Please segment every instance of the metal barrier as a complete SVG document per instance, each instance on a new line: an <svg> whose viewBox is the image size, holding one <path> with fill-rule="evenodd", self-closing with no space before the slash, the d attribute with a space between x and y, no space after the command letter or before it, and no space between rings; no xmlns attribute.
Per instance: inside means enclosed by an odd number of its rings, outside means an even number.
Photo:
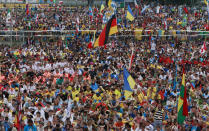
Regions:
<svg viewBox="0 0 209 131"><path fill-rule="evenodd" d="M29 39L41 39L46 42L50 40L51 39L60 40L58 39L66 40L66 38L71 38L75 36L76 34L76 30L43 30L39 31L31 30L18 30L20 31L12 30L0 30L0 43L4 43L11 44L18 43L23 44ZM166 39L175 38L181 39L185 37L186 39L190 39L192 40L197 38L200 39L200 38L204 39L209 38L209 31L202 31L182 30L167 30L165 34L161 35L158 34L159 30L154 30L156 31L150 30L119 30L119 33L109 37L120 37L125 40L128 37L134 38L135 37L142 37L146 39L150 37L150 36L162 38ZM90 34L91 36L95 35L95 37L99 37L98 36L101 31L102 30L79 30L79 35L84 34L82 35L88 34L86 35ZM173 34L173 31L177 31L181 33L179 34ZM144 32L142 33L137 35L133 33L136 32ZM151 32L152 32L152 34L148 33Z"/></svg>

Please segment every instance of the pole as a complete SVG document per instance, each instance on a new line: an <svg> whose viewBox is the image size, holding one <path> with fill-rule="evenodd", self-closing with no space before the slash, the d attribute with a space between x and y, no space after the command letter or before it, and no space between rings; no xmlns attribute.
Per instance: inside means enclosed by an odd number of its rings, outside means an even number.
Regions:
<svg viewBox="0 0 209 131"><path fill-rule="evenodd" d="M25 37L23 32L23 44L25 44Z"/></svg>
<svg viewBox="0 0 209 131"><path fill-rule="evenodd" d="M12 23L12 19L11 17L10 24L11 36L11 46L12 44L12 36L13 28L11 27L13 27ZM11 13L11 12L10 11L10 13Z"/></svg>

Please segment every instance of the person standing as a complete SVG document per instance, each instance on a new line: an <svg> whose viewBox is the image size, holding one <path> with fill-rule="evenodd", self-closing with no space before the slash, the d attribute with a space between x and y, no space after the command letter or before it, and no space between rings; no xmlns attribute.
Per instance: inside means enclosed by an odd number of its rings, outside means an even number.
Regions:
<svg viewBox="0 0 209 131"><path fill-rule="evenodd" d="M30 118L28 121L28 126L27 124L24 128L24 131L37 131L37 127L34 125L32 120Z"/></svg>
<svg viewBox="0 0 209 131"><path fill-rule="evenodd" d="M12 128L11 129L12 125L9 121L8 117L5 117L5 120L3 124L4 128L5 131L10 131Z"/></svg>
<svg viewBox="0 0 209 131"><path fill-rule="evenodd" d="M162 128L163 116L164 111L163 111L161 103L160 105L159 103L158 107L155 112L154 119L154 124L155 128L158 127Z"/></svg>

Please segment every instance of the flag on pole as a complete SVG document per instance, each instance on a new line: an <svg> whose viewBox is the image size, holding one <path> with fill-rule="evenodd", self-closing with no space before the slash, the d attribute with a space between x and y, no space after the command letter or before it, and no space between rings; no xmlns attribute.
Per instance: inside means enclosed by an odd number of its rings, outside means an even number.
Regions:
<svg viewBox="0 0 209 131"><path fill-rule="evenodd" d="M144 5L146 6L142 9L141 13L142 13L150 6L148 5Z"/></svg>
<svg viewBox="0 0 209 131"><path fill-rule="evenodd" d="M9 8L7 14L7 19L11 19L11 12Z"/></svg>
<svg viewBox="0 0 209 131"><path fill-rule="evenodd" d="M26 4L26 14L28 17L29 13L29 6L30 5Z"/></svg>
<svg viewBox="0 0 209 131"><path fill-rule="evenodd" d="M193 91L196 87L195 88L195 83L193 82L190 83L191 85Z"/></svg>
<svg viewBox="0 0 209 131"><path fill-rule="evenodd" d="M10 9L8 9L6 21L6 23L11 23L11 13Z"/></svg>
<svg viewBox="0 0 209 131"><path fill-rule="evenodd" d="M91 88L94 92L98 92L99 91L99 87L97 83L96 82L91 84Z"/></svg>
<svg viewBox="0 0 209 131"><path fill-rule="evenodd" d="M183 27L187 25L187 16L185 14L183 20L182 25Z"/></svg>
<svg viewBox="0 0 209 131"><path fill-rule="evenodd" d="M103 46L107 43L109 35L110 35L114 34L118 32L117 26L117 22L116 17L114 14L112 17L105 26L103 30L102 31L94 44L94 47Z"/></svg>
<svg viewBox="0 0 209 131"><path fill-rule="evenodd" d="M18 107L16 111L14 122L14 125L17 129L18 131L22 130L20 129L21 127L20 123L21 117L21 108L22 110L21 98L19 94L18 95L18 100L19 104L18 102Z"/></svg>
<svg viewBox="0 0 209 131"><path fill-rule="evenodd" d="M124 82L124 86L123 87L125 99L127 99L132 95L133 91L134 88L136 84L134 80L131 75L130 75L126 69L125 67L123 71Z"/></svg>
<svg viewBox="0 0 209 131"><path fill-rule="evenodd" d="M188 9L185 7L183 8L186 14L189 14Z"/></svg>
<svg viewBox="0 0 209 131"><path fill-rule="evenodd" d="M110 7L112 2L112 0L108 0L108 7Z"/></svg>
<svg viewBox="0 0 209 131"><path fill-rule="evenodd" d="M87 48L89 48L89 49L93 48L93 44L95 40L95 33L94 31L94 36L93 37L89 43Z"/></svg>
<svg viewBox="0 0 209 131"><path fill-rule="evenodd" d="M104 9L105 8L103 2L100 9L100 12L101 14Z"/></svg>
<svg viewBox="0 0 209 131"><path fill-rule="evenodd" d="M76 20L76 33L78 33L79 29L79 17L77 17Z"/></svg>
<svg viewBox="0 0 209 131"><path fill-rule="evenodd" d="M209 5L209 0L204 0L204 3L207 5Z"/></svg>
<svg viewBox="0 0 209 131"><path fill-rule="evenodd" d="M92 8L90 6L89 9L89 16L92 21L93 15Z"/></svg>
<svg viewBox="0 0 209 131"><path fill-rule="evenodd" d="M136 17L141 14L141 9L137 3L137 2L138 1L134 0L135 8L139 10L136 11Z"/></svg>
<svg viewBox="0 0 209 131"><path fill-rule="evenodd" d="M39 15L37 13L35 21L36 25L38 23Z"/></svg>
<svg viewBox="0 0 209 131"><path fill-rule="evenodd" d="M206 51L207 50L206 46L206 42L204 42L200 50L201 55L203 55Z"/></svg>
<svg viewBox="0 0 209 131"><path fill-rule="evenodd" d="M167 20L165 18L164 23L164 29L167 30L168 29L167 24Z"/></svg>
<svg viewBox="0 0 209 131"><path fill-rule="evenodd" d="M126 18L131 21L135 20L134 19L134 16L132 11L129 5L128 4L128 9L126 14Z"/></svg>
<svg viewBox="0 0 209 131"><path fill-rule="evenodd" d="M135 8L137 8L138 10L138 5L136 0L134 0Z"/></svg>
<svg viewBox="0 0 209 131"><path fill-rule="evenodd" d="M180 91L180 95L178 99L178 107L177 109L178 115L177 119L178 123L182 125L184 121L186 116L188 116L188 109L187 100L186 91L185 80L185 76L184 67L183 70L182 83Z"/></svg>
<svg viewBox="0 0 209 131"><path fill-rule="evenodd" d="M91 40L88 45L87 47L88 49L92 49L93 47L93 41Z"/></svg>
<svg viewBox="0 0 209 131"><path fill-rule="evenodd" d="M129 70L130 72L131 68L134 56L134 49L132 47L132 53L130 59L129 66Z"/></svg>

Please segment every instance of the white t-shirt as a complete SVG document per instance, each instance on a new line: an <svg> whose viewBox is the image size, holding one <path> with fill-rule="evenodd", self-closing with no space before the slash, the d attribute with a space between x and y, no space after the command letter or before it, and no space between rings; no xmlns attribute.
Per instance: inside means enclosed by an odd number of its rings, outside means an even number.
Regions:
<svg viewBox="0 0 209 131"><path fill-rule="evenodd" d="M155 50L156 46L155 42L152 42L151 45L151 50Z"/></svg>
<svg viewBox="0 0 209 131"><path fill-rule="evenodd" d="M154 129L154 128L150 123L150 125L145 127L145 131L153 131Z"/></svg>
<svg viewBox="0 0 209 131"><path fill-rule="evenodd" d="M156 13L159 14L160 8L160 6L157 6L156 9Z"/></svg>

